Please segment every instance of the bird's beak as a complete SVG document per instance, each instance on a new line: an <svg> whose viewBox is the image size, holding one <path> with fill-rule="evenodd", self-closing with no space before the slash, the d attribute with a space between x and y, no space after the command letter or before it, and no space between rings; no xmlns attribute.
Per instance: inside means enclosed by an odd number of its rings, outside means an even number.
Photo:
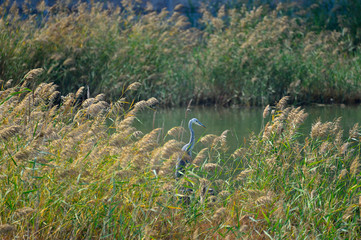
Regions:
<svg viewBox="0 0 361 240"><path fill-rule="evenodd" d="M205 126L204 125L200 123L200 127L201 125L204 129L205 128L207 127Z"/></svg>

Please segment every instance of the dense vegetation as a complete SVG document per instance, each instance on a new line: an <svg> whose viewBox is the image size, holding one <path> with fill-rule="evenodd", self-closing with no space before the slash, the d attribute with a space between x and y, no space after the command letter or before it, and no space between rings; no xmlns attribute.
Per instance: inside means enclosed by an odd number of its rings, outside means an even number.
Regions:
<svg viewBox="0 0 361 240"><path fill-rule="evenodd" d="M128 1L122 1L123 8L115 7L109 9L100 4L88 5L84 3L77 4L70 9L60 2L50 8L43 2L35 9L29 9L29 4L25 2L20 13L15 3L11 5L11 1L5 1L0 8L0 78L4 80L15 79L13 84L17 83L28 70L42 67L46 73L39 81L55 82L65 94L88 84L90 96L95 96L100 93L106 93L107 99L118 100L126 86L136 81L143 83L139 95L140 99L155 97L164 105L183 105L193 98L198 103L207 103L257 105L272 103L288 94L293 102L299 103L320 102L333 102L353 103L361 100L360 83L359 79L361 68L359 42L360 25L357 10L361 6L354 1L342 1L349 4L338 8L327 15L322 9L327 8L321 4L315 4L306 9L298 8L294 5L279 5L273 8L262 6L252 9L240 6L232 8L220 7L216 14L211 13L207 7L203 7L197 28L191 27L187 18L175 10L172 14L166 11L156 12L149 6L142 14ZM352 14L345 18L347 12Z"/></svg>
<svg viewBox="0 0 361 240"><path fill-rule="evenodd" d="M204 147L194 158L181 180L174 180L175 163L182 144L178 140L185 131L182 127L176 126L168 131L164 129L155 129L148 133L140 132L132 126L137 113L153 106L158 101L154 98L134 103L129 97L141 85L135 82L125 88L121 100L110 104L104 101L104 94L100 94L81 103L77 99L86 90L82 86L77 92L68 94L59 105L53 105L60 93L54 84L46 82L34 87L37 77L44 77L43 69L34 69L23 77L22 85L6 86L0 93L0 223L0 238L5 239L219 239L330 239L357 239L360 235L361 204L360 183L360 128L357 123L350 131L348 136L344 136L338 120L323 123L315 122L309 135L301 136L297 130L307 116L302 108L287 107L287 97L282 98L275 107L267 106L262 117L266 120L264 130L257 135L250 136L247 143L231 154L227 154L227 130L219 136L209 134L201 137L198 143Z"/></svg>

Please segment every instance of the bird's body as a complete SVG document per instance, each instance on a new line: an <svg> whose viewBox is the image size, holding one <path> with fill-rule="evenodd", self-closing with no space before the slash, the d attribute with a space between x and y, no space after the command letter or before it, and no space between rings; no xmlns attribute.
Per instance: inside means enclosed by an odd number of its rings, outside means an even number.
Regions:
<svg viewBox="0 0 361 240"><path fill-rule="evenodd" d="M193 122L194 123L205 128L205 127L198 119L194 118L189 121L188 125L190 132L190 141L185 145L182 148L183 153L182 154L177 160L176 169L176 177L178 178L182 176L183 174L183 170L185 166L189 161L190 163L192 153L192 149L194 145L195 139L195 135L192 126Z"/></svg>

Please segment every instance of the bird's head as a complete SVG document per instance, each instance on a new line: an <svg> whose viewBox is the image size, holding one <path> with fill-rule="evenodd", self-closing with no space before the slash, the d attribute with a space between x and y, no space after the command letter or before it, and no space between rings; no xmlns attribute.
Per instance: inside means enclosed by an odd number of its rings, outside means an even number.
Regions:
<svg viewBox="0 0 361 240"><path fill-rule="evenodd" d="M191 125L192 123L196 123L195 124L204 128L207 128L196 118L194 118L190 120L189 124Z"/></svg>

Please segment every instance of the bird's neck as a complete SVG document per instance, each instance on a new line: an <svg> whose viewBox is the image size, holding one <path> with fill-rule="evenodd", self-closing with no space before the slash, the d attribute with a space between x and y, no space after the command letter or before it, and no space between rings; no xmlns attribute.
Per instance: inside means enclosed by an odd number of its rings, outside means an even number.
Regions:
<svg viewBox="0 0 361 240"><path fill-rule="evenodd" d="M187 146L186 148L186 152L190 155L191 155L192 147L193 149L195 137L194 132L192 128L192 124L190 121L189 125L190 133L190 138L189 143L185 146Z"/></svg>

